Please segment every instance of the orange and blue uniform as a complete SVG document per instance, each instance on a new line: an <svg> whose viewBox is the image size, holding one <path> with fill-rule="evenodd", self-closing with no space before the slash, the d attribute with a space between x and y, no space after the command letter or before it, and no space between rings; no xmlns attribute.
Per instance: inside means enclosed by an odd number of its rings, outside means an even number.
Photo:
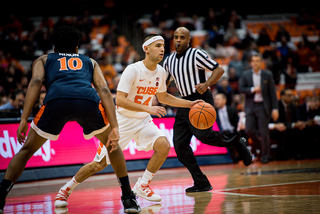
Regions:
<svg viewBox="0 0 320 214"><path fill-rule="evenodd" d="M82 54L66 53L53 53L48 55L45 65L45 84L47 92L43 105L34 119L31 125L34 130L41 136L48 139L54 140L58 139L59 134L66 122L72 120L76 121L82 126L84 133L84 137L88 139L94 136L93 135L101 132L107 128L108 122L103 106L99 103L100 99L96 91L92 86L94 65L90 58Z"/></svg>

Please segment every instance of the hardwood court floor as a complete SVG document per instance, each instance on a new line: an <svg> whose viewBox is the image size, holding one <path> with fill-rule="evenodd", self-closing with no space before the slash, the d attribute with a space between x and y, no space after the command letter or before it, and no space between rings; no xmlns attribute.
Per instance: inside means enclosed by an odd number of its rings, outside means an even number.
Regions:
<svg viewBox="0 0 320 214"><path fill-rule="evenodd" d="M255 163L246 168L242 163L236 164L205 166L201 167L213 186L213 191L198 193L185 193L185 189L193 184L190 174L185 168L166 169L158 171L151 184L154 192L162 196L162 203L153 203L140 198L138 200L142 208L142 213L163 213L167 214L178 213L224 213L229 214L242 213L246 214L253 213L279 213L283 214L290 213L320 213L320 159L314 160L288 161L275 161L265 165ZM72 214L87 213L123 213L123 208L120 199L120 190L114 174L94 175L78 186L70 196L68 208L64 209L55 209L53 203L57 192L60 188L69 178L15 184L7 199L7 205L4 213L68 213ZM143 171L129 173L131 184L133 186Z"/></svg>

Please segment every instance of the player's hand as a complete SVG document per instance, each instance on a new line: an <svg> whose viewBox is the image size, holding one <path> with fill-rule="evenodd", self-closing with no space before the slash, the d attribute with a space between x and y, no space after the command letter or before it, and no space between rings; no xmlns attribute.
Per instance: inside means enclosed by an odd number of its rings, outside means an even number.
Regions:
<svg viewBox="0 0 320 214"><path fill-rule="evenodd" d="M164 107L158 106L152 106L150 107L148 106L147 112L152 115L157 115L160 119L161 117L166 115L166 109Z"/></svg>
<svg viewBox="0 0 320 214"><path fill-rule="evenodd" d="M200 83L195 86L196 91L200 94L204 94L207 90L208 89L208 85L205 81L205 83Z"/></svg>
<svg viewBox="0 0 320 214"><path fill-rule="evenodd" d="M21 143L19 144L25 143L26 138L26 134L28 130L28 124L26 120L21 120L21 121L18 128L17 133L18 142Z"/></svg>
<svg viewBox="0 0 320 214"><path fill-rule="evenodd" d="M189 103L191 103L189 107L190 108L191 108L196 104L202 102L206 102L204 101L199 99L199 100L192 101Z"/></svg>
<svg viewBox="0 0 320 214"><path fill-rule="evenodd" d="M118 147L119 133L118 128L113 128L110 132L108 136L108 140L106 144L106 147L112 146L111 147L110 153L111 153L119 148Z"/></svg>

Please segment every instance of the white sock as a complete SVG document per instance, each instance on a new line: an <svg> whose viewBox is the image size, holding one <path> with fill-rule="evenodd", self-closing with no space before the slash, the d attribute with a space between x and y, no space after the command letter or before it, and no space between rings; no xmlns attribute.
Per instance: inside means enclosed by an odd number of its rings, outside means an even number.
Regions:
<svg viewBox="0 0 320 214"><path fill-rule="evenodd" d="M140 181L140 183L144 184L148 184L149 182L150 181L151 181L154 175L154 174L146 169Z"/></svg>
<svg viewBox="0 0 320 214"><path fill-rule="evenodd" d="M71 192L79 183L76 181L75 177L74 177L64 185L65 188L69 187Z"/></svg>

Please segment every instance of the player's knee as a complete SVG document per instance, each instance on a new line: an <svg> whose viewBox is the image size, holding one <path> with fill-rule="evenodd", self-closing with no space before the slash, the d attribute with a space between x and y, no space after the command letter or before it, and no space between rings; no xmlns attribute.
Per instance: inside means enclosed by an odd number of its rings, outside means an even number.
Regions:
<svg viewBox="0 0 320 214"><path fill-rule="evenodd" d="M101 160L103 161L97 162L93 161L91 165L91 169L93 172L94 173L102 171L107 165L106 161Z"/></svg>
<svg viewBox="0 0 320 214"><path fill-rule="evenodd" d="M161 137L157 139L153 147L153 148L155 152L159 152L168 154L170 150L171 147L169 142L166 137Z"/></svg>
<svg viewBox="0 0 320 214"><path fill-rule="evenodd" d="M169 141L166 139L164 144L163 145L164 148L163 148L166 152L170 153L169 152L171 148Z"/></svg>
<svg viewBox="0 0 320 214"><path fill-rule="evenodd" d="M22 147L20 151L19 150L19 155L23 156L25 158L23 159L27 159L29 160L35 152L30 148L28 147Z"/></svg>

